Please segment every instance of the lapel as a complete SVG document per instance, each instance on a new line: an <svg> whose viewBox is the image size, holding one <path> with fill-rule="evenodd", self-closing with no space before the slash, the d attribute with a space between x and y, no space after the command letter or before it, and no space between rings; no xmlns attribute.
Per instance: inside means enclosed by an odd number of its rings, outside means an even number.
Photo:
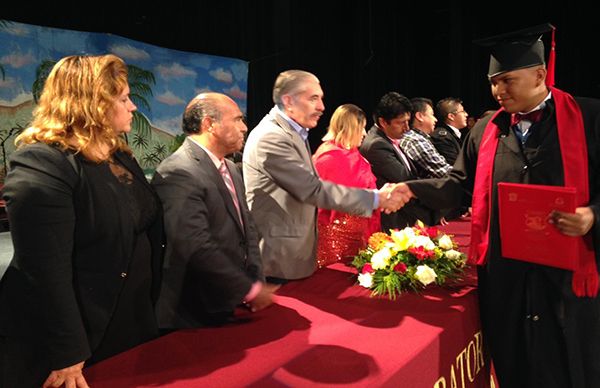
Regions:
<svg viewBox="0 0 600 388"><path fill-rule="evenodd" d="M149 190L153 192L150 184L146 178L140 166L133 157L123 152L115 152L112 156L116 159L132 173L135 178L139 181Z"/></svg>
<svg viewBox="0 0 600 388"><path fill-rule="evenodd" d="M304 162L309 166L316 175L318 175L315 169L313 164L310 150L307 143L302 138L298 132L292 128L290 124L280 115L275 106L269 113L275 122L292 141L297 149Z"/></svg>
<svg viewBox="0 0 600 388"><path fill-rule="evenodd" d="M522 151L517 138L510 128L510 115L506 113L507 114L501 114L495 118L494 123L501 129L499 135L499 142L505 147L515 154L521 159L523 158Z"/></svg>
<svg viewBox="0 0 600 388"><path fill-rule="evenodd" d="M446 124L443 125L448 133L450 133L451 137L457 146L460 148L461 140L455 133L453 129L451 128Z"/></svg>
<svg viewBox="0 0 600 388"><path fill-rule="evenodd" d="M229 190L225 184L221 175L217 168L214 164L212 160L203 149L188 138L186 138L182 147L185 147L186 153L191 158L196 160L198 168L202 171L205 172L209 179L215 184L224 203L228 213L243 234L244 230L241 224ZM239 191L239 184L236 184L232 168L233 163L225 159L234 183L239 205L240 203L240 212L243 214Z"/></svg>
<svg viewBox="0 0 600 388"><path fill-rule="evenodd" d="M380 128L374 126L377 135L381 138L387 143L389 148L393 150L396 157L402 165L406 166L406 163L408 163L409 173L416 174L417 170L416 166L412 163L411 159L405 154L403 154L404 158L402 156L398 150L393 144L391 140L387 136Z"/></svg>

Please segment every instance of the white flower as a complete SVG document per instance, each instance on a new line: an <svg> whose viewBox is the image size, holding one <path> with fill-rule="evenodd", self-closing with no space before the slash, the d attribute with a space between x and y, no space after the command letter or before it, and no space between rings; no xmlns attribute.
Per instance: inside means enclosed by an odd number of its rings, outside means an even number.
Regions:
<svg viewBox="0 0 600 388"><path fill-rule="evenodd" d="M435 279L437 276L434 270L428 266L426 265L419 265L415 273L415 277L425 286L435 281Z"/></svg>
<svg viewBox="0 0 600 388"><path fill-rule="evenodd" d="M460 259L462 255L461 252L452 249L445 251L444 253L447 258L451 260L456 260Z"/></svg>
<svg viewBox="0 0 600 388"><path fill-rule="evenodd" d="M371 258L371 264L373 269L375 270L380 269L384 269L389 263L392 254L389 248L386 247L376 252L375 252Z"/></svg>
<svg viewBox="0 0 600 388"><path fill-rule="evenodd" d="M432 240L427 236L426 236L418 235L420 236L415 236L414 240L413 245L415 248L422 247L427 250L432 250L436 247Z"/></svg>
<svg viewBox="0 0 600 388"><path fill-rule="evenodd" d="M363 273L358 275L358 279L359 285L360 285L366 288L370 288L371 287L373 283L372 274L370 273Z"/></svg>
<svg viewBox="0 0 600 388"><path fill-rule="evenodd" d="M448 250L453 248L453 244L451 239L448 235L444 234L438 241L439 247L445 250Z"/></svg>

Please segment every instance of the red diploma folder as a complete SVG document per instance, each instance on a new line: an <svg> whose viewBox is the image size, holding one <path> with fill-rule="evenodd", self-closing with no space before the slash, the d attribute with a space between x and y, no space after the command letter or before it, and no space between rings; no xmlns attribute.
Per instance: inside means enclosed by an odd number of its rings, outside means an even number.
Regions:
<svg viewBox="0 0 600 388"><path fill-rule="evenodd" d="M576 206L576 189L572 187L553 186L507 183L501 182L498 186L500 232L502 256L505 257L564 269L573 270L578 256L578 237L571 237L560 233L556 227L548 222L548 216L554 210L574 213Z"/></svg>

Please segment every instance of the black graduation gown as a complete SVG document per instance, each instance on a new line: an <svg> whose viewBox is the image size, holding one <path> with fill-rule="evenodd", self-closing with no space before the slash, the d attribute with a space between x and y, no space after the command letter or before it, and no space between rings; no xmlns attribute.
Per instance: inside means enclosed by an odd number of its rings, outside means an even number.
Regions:
<svg viewBox="0 0 600 388"><path fill-rule="evenodd" d="M497 199L497 182L508 182L553 185L564 185L563 170L556 123L554 103L550 100L541 121L530 128L531 133L524 146L520 146L519 141L509 126L509 114L503 113L494 120L501 132L494 162L491 224L487 264L478 269L481 318L486 341L495 366L501 387L600 387L600 298L576 298L571 289L572 272L501 257ZM485 126L490 117L479 122L468 135L450 177L445 179L411 182L409 186L422 202L430 206L445 207L459 203L463 190L472 191L479 146ZM590 191L590 205L595 215L595 223L592 229L597 262L600 269L600 180L598 176L600 169L600 100L576 98L582 111L587 141Z"/></svg>

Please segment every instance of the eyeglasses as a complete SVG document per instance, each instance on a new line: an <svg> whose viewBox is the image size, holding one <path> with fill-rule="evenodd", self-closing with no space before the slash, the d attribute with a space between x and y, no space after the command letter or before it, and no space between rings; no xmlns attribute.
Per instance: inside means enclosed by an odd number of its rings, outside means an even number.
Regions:
<svg viewBox="0 0 600 388"><path fill-rule="evenodd" d="M462 111L455 111L450 113L455 114L459 114L463 113L468 115L468 113L464 110L460 110Z"/></svg>

